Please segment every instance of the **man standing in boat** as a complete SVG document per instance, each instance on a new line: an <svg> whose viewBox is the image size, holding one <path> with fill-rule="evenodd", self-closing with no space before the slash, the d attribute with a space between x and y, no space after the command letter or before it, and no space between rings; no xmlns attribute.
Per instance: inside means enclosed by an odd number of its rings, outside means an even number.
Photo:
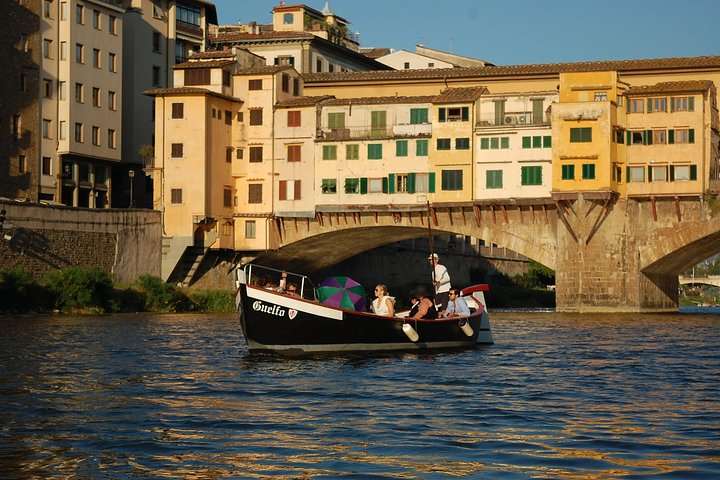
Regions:
<svg viewBox="0 0 720 480"><path fill-rule="evenodd" d="M439 257L437 253L433 253L427 258L433 267L432 276L432 282L435 289L435 300L440 306L440 310L446 310L449 298L449 292L451 288L451 279L446 267L443 265L439 264Z"/></svg>

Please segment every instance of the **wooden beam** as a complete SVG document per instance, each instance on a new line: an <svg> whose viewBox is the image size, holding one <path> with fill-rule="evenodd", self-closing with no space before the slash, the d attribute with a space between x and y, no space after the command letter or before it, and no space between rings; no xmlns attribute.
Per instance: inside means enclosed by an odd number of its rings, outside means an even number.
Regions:
<svg viewBox="0 0 720 480"><path fill-rule="evenodd" d="M681 218L681 210L678 196L675 196L674 198L676 210L677 217L678 221L682 221Z"/></svg>
<svg viewBox="0 0 720 480"><path fill-rule="evenodd" d="M508 216L507 212L506 207L505 205L502 205L501 208L503 212L504 218L506 224L509 223Z"/></svg>
<svg viewBox="0 0 720 480"><path fill-rule="evenodd" d="M657 214L656 203L656 199L653 195L651 198L652 212L653 220L656 221L657 221Z"/></svg>
<svg viewBox="0 0 720 480"><path fill-rule="evenodd" d="M478 205L473 205L473 210L477 226L481 228L482 222L482 211L480 206Z"/></svg>

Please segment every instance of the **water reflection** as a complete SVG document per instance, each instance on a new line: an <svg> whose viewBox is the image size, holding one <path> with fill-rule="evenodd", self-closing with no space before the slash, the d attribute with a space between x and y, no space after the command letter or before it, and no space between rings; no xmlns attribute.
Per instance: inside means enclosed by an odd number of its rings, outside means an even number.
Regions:
<svg viewBox="0 0 720 480"><path fill-rule="evenodd" d="M718 348L720 317L691 315L578 316L551 313L493 312L496 345L466 352L292 359L247 355L234 315L136 315L74 318L34 317L0 320L0 397L0 477L150 477L155 478L282 477L287 478L342 477L435 478L441 477L590 479L630 477L709 478L720 476Z"/></svg>

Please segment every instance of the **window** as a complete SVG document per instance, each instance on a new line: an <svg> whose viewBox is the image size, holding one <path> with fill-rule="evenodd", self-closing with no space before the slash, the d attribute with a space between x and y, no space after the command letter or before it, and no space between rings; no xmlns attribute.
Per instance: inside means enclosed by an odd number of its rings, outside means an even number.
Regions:
<svg viewBox="0 0 720 480"><path fill-rule="evenodd" d="M694 129L677 129L673 130L668 130L668 143L673 144L690 144L694 143Z"/></svg>
<svg viewBox="0 0 720 480"><path fill-rule="evenodd" d="M345 129L345 114L342 112L337 112L335 113L328 113L328 128L333 129Z"/></svg>
<svg viewBox="0 0 720 480"><path fill-rule="evenodd" d="M75 101L79 103L83 103L84 101L84 85L81 83L76 83L75 88Z"/></svg>
<svg viewBox="0 0 720 480"><path fill-rule="evenodd" d="M583 127L581 128L570 128L570 142L575 143L581 143L592 142L592 127Z"/></svg>
<svg viewBox="0 0 720 480"><path fill-rule="evenodd" d="M230 72L226 70L222 70L222 84L227 87L231 86L231 74Z"/></svg>
<svg viewBox="0 0 720 480"><path fill-rule="evenodd" d="M184 153L184 144L182 143L172 143L171 146L171 157L174 158L182 158Z"/></svg>
<svg viewBox="0 0 720 480"><path fill-rule="evenodd" d="M644 182L645 178L645 171L644 167L640 166L635 166L631 167L628 167L627 172L627 182Z"/></svg>
<svg viewBox="0 0 720 480"><path fill-rule="evenodd" d="M43 119L42 122L42 134L43 138L50 139L51 137L51 120L47 119Z"/></svg>
<svg viewBox="0 0 720 480"><path fill-rule="evenodd" d="M60 44L60 59L64 61L68 59L67 58L68 45L66 41L61 41Z"/></svg>
<svg viewBox="0 0 720 480"><path fill-rule="evenodd" d="M101 30L101 12L97 10L93 10L93 28L97 30Z"/></svg>
<svg viewBox="0 0 720 480"><path fill-rule="evenodd" d="M666 144L666 130L653 130L652 133L652 144Z"/></svg>
<svg viewBox="0 0 720 480"><path fill-rule="evenodd" d="M410 189L412 186L413 181L412 177L414 176L414 191L410 191L409 193L422 192L430 192L430 174L426 173L420 173L416 174L409 174Z"/></svg>
<svg viewBox="0 0 720 480"><path fill-rule="evenodd" d="M13 139L18 140L21 138L22 132L22 116L15 114L12 118L12 135Z"/></svg>
<svg viewBox="0 0 720 480"><path fill-rule="evenodd" d="M108 18L108 22L109 30L110 34L115 35L117 34L117 17L110 15Z"/></svg>
<svg viewBox="0 0 720 480"><path fill-rule="evenodd" d="M26 155L21 154L19 155L18 156L18 169L19 173L27 173L27 164Z"/></svg>
<svg viewBox="0 0 720 480"><path fill-rule="evenodd" d="M44 79L43 82L43 97L46 98L52 98L52 84L53 86L52 80L48 79Z"/></svg>
<svg viewBox="0 0 720 480"><path fill-rule="evenodd" d="M628 131L628 145L640 145L645 144L645 131Z"/></svg>
<svg viewBox="0 0 720 480"><path fill-rule="evenodd" d="M667 112L667 98L663 97L657 97L655 98L648 98L648 113L657 112Z"/></svg>
<svg viewBox="0 0 720 480"><path fill-rule="evenodd" d="M152 35L152 48L153 52L160 52L161 50L161 37L159 32L153 30Z"/></svg>
<svg viewBox="0 0 720 480"><path fill-rule="evenodd" d="M161 82L161 71L159 66L152 66L152 84L155 86L160 86Z"/></svg>
<svg viewBox="0 0 720 480"><path fill-rule="evenodd" d="M281 87L282 91L287 93L289 92L290 78L288 74L282 74L281 79Z"/></svg>
<svg viewBox="0 0 720 480"><path fill-rule="evenodd" d="M101 53L99 49L94 48L93 51L93 67L97 68L101 68Z"/></svg>
<svg viewBox="0 0 720 480"><path fill-rule="evenodd" d="M322 159L325 160L336 160L337 158L337 146L335 145L323 145L323 155Z"/></svg>
<svg viewBox="0 0 720 480"><path fill-rule="evenodd" d="M250 112L250 117L249 124L252 126L262 125L263 123L263 110L261 109L251 109Z"/></svg>
<svg viewBox="0 0 720 480"><path fill-rule="evenodd" d="M286 13L284 14L283 15L283 22L285 25L289 25L293 23L294 21L294 17L293 13Z"/></svg>
<svg viewBox="0 0 720 480"><path fill-rule="evenodd" d="M43 39L43 57L47 59L52 59L52 40L47 39Z"/></svg>
<svg viewBox="0 0 720 480"><path fill-rule="evenodd" d="M293 96L299 96L300 87L299 80L298 78L294 78L293 81ZM289 59L291 60L290 64L294 66L294 58L292 57Z"/></svg>
<svg viewBox="0 0 720 480"><path fill-rule="evenodd" d="M357 144L346 144L346 160L358 160L359 158L359 145Z"/></svg>
<svg viewBox="0 0 720 480"><path fill-rule="evenodd" d="M42 162L41 167L43 176L44 175L52 175L52 166L51 157L42 157Z"/></svg>
<svg viewBox="0 0 720 480"><path fill-rule="evenodd" d="M423 124L428 123L428 108L410 108L410 124Z"/></svg>
<svg viewBox="0 0 720 480"><path fill-rule="evenodd" d="M410 62L404 62L404 69L410 69Z"/></svg>
<svg viewBox="0 0 720 480"><path fill-rule="evenodd" d="M96 126L94 126L93 125L91 134L92 138L92 144L96 146L100 146L100 128Z"/></svg>
<svg viewBox="0 0 720 480"><path fill-rule="evenodd" d="M280 55L274 59L274 65L290 65L295 66L295 58L290 55ZM294 95L297 96L297 93L294 93L297 91L296 86L300 86L299 85L296 78L294 78L293 81Z"/></svg>
<svg viewBox="0 0 720 480"><path fill-rule="evenodd" d="M608 92L595 92L594 95L594 101L597 102L603 102L608 100L607 93Z"/></svg>
<svg viewBox="0 0 720 480"><path fill-rule="evenodd" d="M694 111L694 97L671 97L671 111L690 111L690 112Z"/></svg>
<svg viewBox="0 0 720 480"><path fill-rule="evenodd" d="M667 175L667 166L649 166L648 169L648 178L650 182L665 182L668 180Z"/></svg>
<svg viewBox="0 0 720 480"><path fill-rule="evenodd" d="M179 119L184 117L184 103L178 102L173 102L172 105L172 112L171 117L175 119Z"/></svg>
<svg viewBox="0 0 720 480"><path fill-rule="evenodd" d="M20 83L19 88L21 92L27 92L27 78L28 78L26 73L20 73Z"/></svg>
<svg viewBox="0 0 720 480"><path fill-rule="evenodd" d="M671 166L670 169L671 180L678 181L686 181L697 180L697 165L679 165L677 166Z"/></svg>
<svg viewBox="0 0 720 480"><path fill-rule="evenodd" d="M117 148L116 133L117 132L113 129L108 129L107 132L108 147L112 149L113 149Z"/></svg>
<svg viewBox="0 0 720 480"><path fill-rule="evenodd" d="M399 157L403 157L408 156L408 141L406 140L397 140L396 143L396 156Z"/></svg>
<svg viewBox="0 0 720 480"><path fill-rule="evenodd" d="M226 147L226 163L232 163L232 158L233 148L231 147Z"/></svg>
<svg viewBox="0 0 720 480"><path fill-rule="evenodd" d="M442 190L462 190L463 186L463 170L442 170L441 176L442 180Z"/></svg>
<svg viewBox="0 0 720 480"><path fill-rule="evenodd" d="M254 163L259 163L263 161L263 146L249 146L249 162Z"/></svg>
<svg viewBox="0 0 720 480"><path fill-rule="evenodd" d="M60 121L59 124L59 139L62 140L66 140L67 136L67 122L65 121Z"/></svg>
<svg viewBox="0 0 720 480"><path fill-rule="evenodd" d="M248 184L248 204L257 204L262 203L262 184Z"/></svg>
<svg viewBox="0 0 720 480"><path fill-rule="evenodd" d="M177 20L184 23L198 27L200 27L200 22L201 12L199 7L193 5L183 4L178 3L176 7L176 12Z"/></svg>
<svg viewBox="0 0 720 480"><path fill-rule="evenodd" d="M503 170L487 170L486 173L486 189L498 189L503 187Z"/></svg>
<svg viewBox="0 0 720 480"><path fill-rule="evenodd" d="M279 180L279 186L278 190L279 200L301 200L301 180Z"/></svg>
<svg viewBox="0 0 720 480"><path fill-rule="evenodd" d="M114 53L109 53L108 58L108 65L109 71L113 72L117 72L116 58L116 54Z"/></svg>
<svg viewBox="0 0 720 480"><path fill-rule="evenodd" d="M595 164L583 164L582 167L582 179L587 180L595 179Z"/></svg>
<svg viewBox="0 0 720 480"><path fill-rule="evenodd" d="M300 127L301 125L301 111L288 111L287 121L288 123L288 127Z"/></svg>
<svg viewBox="0 0 720 480"><path fill-rule="evenodd" d="M542 166L528 166L526 167L521 167L521 185L542 185Z"/></svg>
<svg viewBox="0 0 720 480"><path fill-rule="evenodd" d="M562 165L561 172L561 176L562 180L574 180L575 178L575 166L573 165Z"/></svg>
<svg viewBox="0 0 720 480"><path fill-rule="evenodd" d="M93 87L92 92L92 94L93 106L98 107L100 107L100 89L96 87Z"/></svg>
<svg viewBox="0 0 720 480"><path fill-rule="evenodd" d="M84 63L84 45L82 44L77 43L76 46L76 62L81 64Z"/></svg>
<svg viewBox="0 0 720 480"><path fill-rule="evenodd" d="M416 140L416 156L428 156L428 140L426 139Z"/></svg>
<svg viewBox="0 0 720 480"><path fill-rule="evenodd" d="M360 178L346 178L345 181L344 190L346 194L360 194Z"/></svg>
<svg viewBox="0 0 720 480"><path fill-rule="evenodd" d="M84 24L84 9L83 5L78 4L76 7L76 23L80 24Z"/></svg>
<svg viewBox="0 0 720 480"><path fill-rule="evenodd" d="M439 122L446 122L469 121L469 107L447 107L445 108L439 108L438 113L438 118Z"/></svg>
<svg viewBox="0 0 720 480"><path fill-rule="evenodd" d="M438 138L436 141L436 146L437 150L450 150L451 148L451 140L448 138Z"/></svg>
<svg viewBox="0 0 720 480"><path fill-rule="evenodd" d="M184 83L186 86L195 85L210 85L211 77L211 72L209 68L197 68L193 69L186 69L184 72Z"/></svg>
<svg viewBox="0 0 720 480"><path fill-rule="evenodd" d="M76 142L81 143L83 143L83 124L81 123L75 123L75 135L74 137Z"/></svg>
<svg viewBox="0 0 720 480"><path fill-rule="evenodd" d="M231 188L225 187L223 189L223 206L226 207L232 207L232 192Z"/></svg>
<svg viewBox="0 0 720 480"><path fill-rule="evenodd" d="M395 193L408 193L408 174L395 174Z"/></svg>
<svg viewBox="0 0 720 480"><path fill-rule="evenodd" d="M262 83L263 83L262 79L250 79L248 83L248 89L252 91L255 90L262 90Z"/></svg>
<svg viewBox="0 0 720 480"><path fill-rule="evenodd" d="M236 149L236 158L240 160L242 160L244 157L244 149L240 148Z"/></svg>
<svg viewBox="0 0 720 480"><path fill-rule="evenodd" d="M117 109L116 98L116 93L112 91L108 91L108 108L111 110L115 110Z"/></svg>
<svg viewBox="0 0 720 480"><path fill-rule="evenodd" d="M337 179L322 179L321 186L321 194L335 194L337 191Z"/></svg>
<svg viewBox="0 0 720 480"><path fill-rule="evenodd" d="M256 221L254 220L246 220L245 223L245 238L252 239L256 238Z"/></svg>
<svg viewBox="0 0 720 480"><path fill-rule="evenodd" d="M470 139L468 138L456 138L455 141L455 149L458 150L466 150L470 149Z"/></svg>
<svg viewBox="0 0 720 480"><path fill-rule="evenodd" d="M44 0L43 5L44 3L43 14L45 18L51 18L51 11L52 11L51 7L52 5L51 0Z"/></svg>
<svg viewBox="0 0 720 480"><path fill-rule="evenodd" d="M383 178L368 178L368 193L383 193L383 182L387 180Z"/></svg>
<svg viewBox="0 0 720 480"><path fill-rule="evenodd" d="M301 162L301 145L287 145L287 162Z"/></svg>
<svg viewBox="0 0 720 480"><path fill-rule="evenodd" d="M182 193L183 193L182 189L171 189L171 203L174 204L182 204L182 197L183 197Z"/></svg>
<svg viewBox="0 0 720 480"><path fill-rule="evenodd" d="M382 159L383 152L382 151L382 144L368 144L368 160L377 160Z"/></svg>
<svg viewBox="0 0 720 480"><path fill-rule="evenodd" d="M629 114L630 113L643 113L644 111L644 100L642 99L629 99L627 105Z"/></svg>

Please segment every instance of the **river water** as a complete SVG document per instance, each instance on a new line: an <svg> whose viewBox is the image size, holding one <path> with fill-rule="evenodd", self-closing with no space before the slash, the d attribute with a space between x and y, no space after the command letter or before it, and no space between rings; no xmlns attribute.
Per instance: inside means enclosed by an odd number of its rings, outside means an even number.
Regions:
<svg viewBox="0 0 720 480"><path fill-rule="evenodd" d="M606 479L703 479L720 478L720 314L614 315L573 315L550 312L490 312L496 344L465 352L295 359L248 355L235 315L118 315L95 317L0 317L0 478L357 478Z"/></svg>

